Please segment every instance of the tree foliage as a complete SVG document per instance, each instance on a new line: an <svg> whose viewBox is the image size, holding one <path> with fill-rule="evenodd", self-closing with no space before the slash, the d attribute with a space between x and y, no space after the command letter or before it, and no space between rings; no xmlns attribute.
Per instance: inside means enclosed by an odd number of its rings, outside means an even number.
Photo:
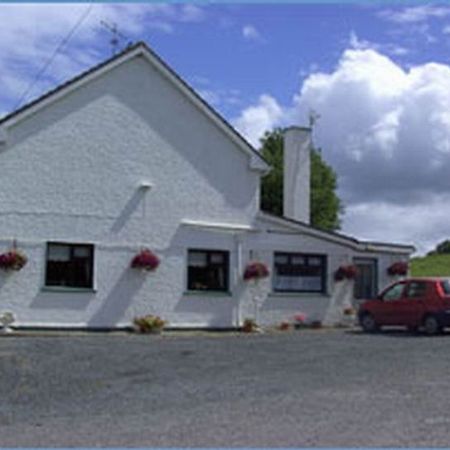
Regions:
<svg viewBox="0 0 450 450"><path fill-rule="evenodd" d="M450 240L445 240L443 241L437 245L435 249L428 253L429 255L438 254L450 254Z"/></svg>
<svg viewBox="0 0 450 450"><path fill-rule="evenodd" d="M336 193L337 185L337 177L332 167L325 162L322 158L320 150L312 150L311 155L311 161L310 224L318 228L331 231L340 229L340 215L343 211L342 203ZM265 211L278 215L283 215L283 129L278 128L270 132L267 132L261 140L261 153L272 167L271 172L262 179L261 192L261 208Z"/></svg>

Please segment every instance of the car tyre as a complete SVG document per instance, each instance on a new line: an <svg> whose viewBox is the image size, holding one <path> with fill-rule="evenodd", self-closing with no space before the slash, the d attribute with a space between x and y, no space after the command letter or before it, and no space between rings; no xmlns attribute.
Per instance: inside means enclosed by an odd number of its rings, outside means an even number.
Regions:
<svg viewBox="0 0 450 450"><path fill-rule="evenodd" d="M373 316L369 313L366 313L362 315L360 320L360 324L364 332L369 333L373 333L377 331L378 331L378 326Z"/></svg>
<svg viewBox="0 0 450 450"><path fill-rule="evenodd" d="M428 315L424 318L423 323L423 325L424 331L426 335L430 336L438 334L442 331L442 328L437 318L433 315Z"/></svg>

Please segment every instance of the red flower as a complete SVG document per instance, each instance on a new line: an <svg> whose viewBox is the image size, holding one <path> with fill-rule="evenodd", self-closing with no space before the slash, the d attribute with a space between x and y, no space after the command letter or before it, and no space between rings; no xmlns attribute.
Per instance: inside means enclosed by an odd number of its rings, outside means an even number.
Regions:
<svg viewBox="0 0 450 450"><path fill-rule="evenodd" d="M399 261L394 263L387 269L388 275L393 276L398 275L403 276L407 275L408 271L408 262Z"/></svg>
<svg viewBox="0 0 450 450"><path fill-rule="evenodd" d="M245 267L244 275L243 277L245 281L253 280L257 280L268 277L270 272L269 271L269 270L265 264L261 262L256 261L248 264L246 268Z"/></svg>
<svg viewBox="0 0 450 450"><path fill-rule="evenodd" d="M26 264L28 260L26 256L17 250L14 249L0 255L0 269L7 270L19 270L23 268Z"/></svg>
<svg viewBox="0 0 450 450"><path fill-rule="evenodd" d="M156 255L148 249L144 249L134 257L131 262L131 267L145 270L152 271L156 269L160 265L160 260L157 255Z"/></svg>
<svg viewBox="0 0 450 450"><path fill-rule="evenodd" d="M355 278L358 272L358 270L356 266L352 265L349 265L345 266L340 266L335 273L334 276L335 281L341 281L345 279L349 279L350 280Z"/></svg>

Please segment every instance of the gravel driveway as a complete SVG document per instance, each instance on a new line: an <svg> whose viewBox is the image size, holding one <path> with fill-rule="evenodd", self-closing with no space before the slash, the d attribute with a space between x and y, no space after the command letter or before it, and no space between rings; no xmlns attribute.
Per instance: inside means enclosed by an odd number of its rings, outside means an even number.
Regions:
<svg viewBox="0 0 450 450"><path fill-rule="evenodd" d="M25 446L91 447L98 446L176 446L180 447L281 446L448 446L450 439L450 335L429 338L398 332L370 335L342 330L317 330L253 336L232 334L210 335L174 335L152 336L94 334L45 337L1 337L0 342L0 441L2 447Z"/></svg>

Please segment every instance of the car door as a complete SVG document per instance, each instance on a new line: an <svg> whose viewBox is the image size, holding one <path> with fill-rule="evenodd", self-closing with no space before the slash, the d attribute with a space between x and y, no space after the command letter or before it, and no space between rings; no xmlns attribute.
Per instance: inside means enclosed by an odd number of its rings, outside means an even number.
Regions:
<svg viewBox="0 0 450 450"><path fill-rule="evenodd" d="M403 310L403 316L406 326L417 327L421 323L425 310L425 304L428 292L430 287L428 282L421 280L413 280L408 282L405 290Z"/></svg>
<svg viewBox="0 0 450 450"><path fill-rule="evenodd" d="M400 311L402 307L404 289L405 289L405 281L400 281L383 292L380 297L380 301L378 304L378 310L375 319L379 325L397 325L400 318Z"/></svg>

